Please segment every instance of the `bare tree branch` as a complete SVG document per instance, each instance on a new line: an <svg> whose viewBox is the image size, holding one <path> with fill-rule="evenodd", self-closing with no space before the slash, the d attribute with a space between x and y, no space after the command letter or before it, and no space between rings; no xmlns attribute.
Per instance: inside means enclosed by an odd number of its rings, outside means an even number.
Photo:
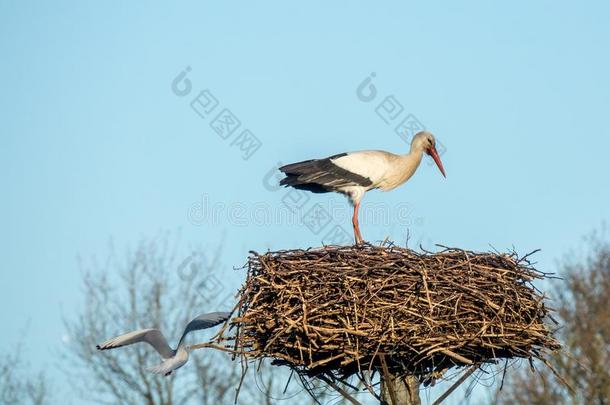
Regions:
<svg viewBox="0 0 610 405"><path fill-rule="evenodd" d="M556 378L548 367L535 367L541 378L534 378L529 371L523 368L507 373L506 382L502 391L498 392L493 402L497 404L529 403L542 405L551 404L589 404L606 405L610 404L610 330L610 244L603 231L586 239L590 251L584 259L565 259L561 265L561 273L564 280L557 281L554 285L555 301L559 316L560 329L558 333L565 348L565 353L552 358L548 361L575 391L570 390Z"/></svg>
<svg viewBox="0 0 610 405"><path fill-rule="evenodd" d="M178 244L167 234L150 241L143 241L134 249L119 260L113 248L107 259L102 262L95 260L81 262L84 302L77 317L63 320L71 341L64 351L64 371L83 398L100 403L141 403L150 405L219 404L232 404L241 376L240 363L232 361L230 354L208 348L192 351L188 364L169 377L162 377L147 372L146 368L160 361L156 352L146 345L134 345L119 350L100 353L95 348L96 344L110 337L132 330L155 327L161 329L169 340L177 339L186 323L200 312L226 310L233 302L222 302L223 298L233 297L232 289L221 283L227 270L220 268L222 251L220 247L211 253L199 248L181 256ZM282 391L288 378L288 371L268 366L257 378L265 382L260 387L253 375L247 376L239 403L265 403L270 405L280 402L286 395ZM311 404L312 400L303 393L297 383L293 382L290 386L298 392L288 403ZM206 341L198 335L189 338Z"/></svg>

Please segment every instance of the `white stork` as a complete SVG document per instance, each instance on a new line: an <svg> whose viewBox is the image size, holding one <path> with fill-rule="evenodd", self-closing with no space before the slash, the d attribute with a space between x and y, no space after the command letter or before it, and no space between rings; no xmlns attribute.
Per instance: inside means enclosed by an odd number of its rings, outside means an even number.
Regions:
<svg viewBox="0 0 610 405"><path fill-rule="evenodd" d="M280 185L288 186L317 193L338 192L347 196L354 207L352 221L356 243L362 243L363 239L359 230L358 213L361 200L366 192L373 189L379 189L383 191L389 191L406 182L414 173L420 164L424 152L432 157L442 174L446 177L443 166L435 146L435 138L430 132L422 131L414 136L411 143L410 152L404 155L397 155L386 151L370 150L338 154L322 159L314 159L286 165L278 169L287 176L280 181Z"/></svg>

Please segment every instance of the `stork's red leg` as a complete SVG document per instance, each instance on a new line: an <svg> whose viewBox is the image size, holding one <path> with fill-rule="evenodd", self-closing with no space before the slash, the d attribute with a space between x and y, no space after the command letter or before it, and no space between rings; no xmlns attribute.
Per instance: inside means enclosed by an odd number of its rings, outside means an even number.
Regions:
<svg viewBox="0 0 610 405"><path fill-rule="evenodd" d="M352 219L352 222L354 230L355 240L356 244L359 244L363 242L363 238L362 237L359 229L358 214L359 210L360 202L357 202L354 206L354 211Z"/></svg>

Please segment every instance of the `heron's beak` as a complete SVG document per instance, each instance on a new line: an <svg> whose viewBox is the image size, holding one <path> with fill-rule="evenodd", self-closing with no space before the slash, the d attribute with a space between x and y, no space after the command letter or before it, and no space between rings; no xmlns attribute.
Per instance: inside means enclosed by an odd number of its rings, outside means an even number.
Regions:
<svg viewBox="0 0 610 405"><path fill-rule="evenodd" d="M446 178L446 175L441 161L435 146L431 146L428 150L427 148L427 153L433 158L436 164L444 177Z"/></svg>

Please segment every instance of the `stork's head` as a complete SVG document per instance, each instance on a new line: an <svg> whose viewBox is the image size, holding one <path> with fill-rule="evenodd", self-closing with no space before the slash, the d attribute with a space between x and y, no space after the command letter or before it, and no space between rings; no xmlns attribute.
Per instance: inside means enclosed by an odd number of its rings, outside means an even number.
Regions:
<svg viewBox="0 0 610 405"><path fill-rule="evenodd" d="M433 134L427 131L421 131L416 134L413 139L411 145L411 149L419 150L426 153L432 157L444 177L446 176L443 166L438 153L435 146L436 142Z"/></svg>

